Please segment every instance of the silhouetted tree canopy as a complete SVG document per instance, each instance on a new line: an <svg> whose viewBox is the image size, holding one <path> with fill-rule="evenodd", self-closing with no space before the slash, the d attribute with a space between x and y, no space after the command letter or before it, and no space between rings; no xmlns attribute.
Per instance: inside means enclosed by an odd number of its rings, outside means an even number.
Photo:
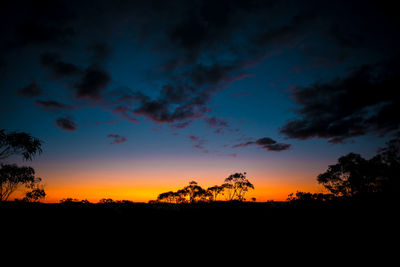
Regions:
<svg viewBox="0 0 400 267"><path fill-rule="evenodd" d="M221 195L226 194L228 200L237 200L241 201L245 200L244 196L246 192L250 189L254 189L254 186L248 181L246 177L246 173L236 173L231 175L225 179L225 183L219 186L217 185L210 187L206 190L201 187L197 182L193 181L189 182L189 185L185 186L184 188L180 189L175 192L171 191L165 192L158 195L157 202L180 203L192 203L196 202L217 201L218 196Z"/></svg>
<svg viewBox="0 0 400 267"><path fill-rule="evenodd" d="M186 196L189 198L189 202L192 203L196 201L201 200L206 193L206 189L205 191L201 186L199 186L197 182L193 181L192 181L188 183L190 184L189 185L183 188L183 192L186 192Z"/></svg>
<svg viewBox="0 0 400 267"><path fill-rule="evenodd" d="M245 200L244 196L248 191L250 189L254 189L254 185L246 178L246 172L242 173L237 173L230 175L227 179L226 177L225 182L222 186L224 187L224 192L227 192L227 199L230 200L237 200L241 201Z"/></svg>
<svg viewBox="0 0 400 267"><path fill-rule="evenodd" d="M61 205L62 204L68 205L73 204L89 204L90 202L86 200L81 200L74 198L64 198L59 201Z"/></svg>
<svg viewBox="0 0 400 267"><path fill-rule="evenodd" d="M224 187L222 186L214 185L216 186L209 187L207 190L208 194L211 196L211 200L214 201L216 201L219 195L223 193Z"/></svg>
<svg viewBox="0 0 400 267"><path fill-rule="evenodd" d="M297 191L296 194L291 193L290 195L289 193L287 200L290 201L327 201L332 200L336 197L332 194L314 193L313 193Z"/></svg>
<svg viewBox="0 0 400 267"><path fill-rule="evenodd" d="M0 160L2 160L13 155L22 155L25 160L31 160L33 156L42 152L41 146L42 142L38 139L26 133L22 132L14 132L6 133L5 129L0 129Z"/></svg>
<svg viewBox="0 0 400 267"><path fill-rule="evenodd" d="M21 166L21 167L14 164L1 164L0 171L0 201L6 201L10 196L14 192L21 186L35 190L42 178L35 177L35 170L31 167Z"/></svg>
<svg viewBox="0 0 400 267"><path fill-rule="evenodd" d="M158 195L157 200L163 202L171 202L171 195L174 193L171 191L167 191L169 192L165 192Z"/></svg>
<svg viewBox="0 0 400 267"><path fill-rule="evenodd" d="M104 204L110 204L114 203L113 199L109 198L103 198L99 200L99 203Z"/></svg>
<svg viewBox="0 0 400 267"><path fill-rule="evenodd" d="M40 199L45 197L46 193L39 185L41 178L35 177L35 172L32 167L18 166L15 164L1 164L0 169L0 201L5 201L9 199L10 195L22 186L23 186L32 190L28 192L27 191L24 200L27 201L37 201ZM41 146L42 142L38 139L24 132L14 132L6 133L5 129L0 129L0 160L3 160L13 155L22 155L23 159L28 160L32 160L32 157L37 154L42 152Z"/></svg>
<svg viewBox="0 0 400 267"><path fill-rule="evenodd" d="M363 197L375 195L386 196L391 196L399 192L400 157L400 139L395 139L388 142L386 147L379 149L377 155L368 160L363 158L361 155L353 153L340 157L337 163L328 167L327 171L317 176L317 181L321 184L333 194L340 197Z"/></svg>
<svg viewBox="0 0 400 267"><path fill-rule="evenodd" d="M209 198L209 193L200 186L199 186L197 182L193 181L191 181L188 186L183 187L185 188L180 189L176 192L170 191L163 193L160 194L157 199L158 201L172 203L183 203L187 202L192 203L199 201L205 201Z"/></svg>
<svg viewBox="0 0 400 267"><path fill-rule="evenodd" d="M37 202L41 199L43 199L46 195L46 194L43 188L39 188L39 186L35 187L37 188L32 189L32 191L27 192L24 198L23 197L23 201L30 202Z"/></svg>

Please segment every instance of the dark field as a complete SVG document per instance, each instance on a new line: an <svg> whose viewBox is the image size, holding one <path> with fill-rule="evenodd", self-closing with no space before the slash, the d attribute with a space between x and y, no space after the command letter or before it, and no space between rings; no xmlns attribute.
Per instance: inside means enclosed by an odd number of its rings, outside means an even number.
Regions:
<svg viewBox="0 0 400 267"><path fill-rule="evenodd" d="M334 203L252 203L228 202L181 204L116 203L106 204L53 204L31 203L0 203L3 233L11 233L9 247L20 247L36 253L48 253L49 249L63 253L88 256L88 251L94 247L94 252L114 257L121 254L125 257L136 257L164 261L166 257L180 258L184 255L219 255L230 250L232 257L244 260L250 257L269 257L296 260L300 257L313 258L322 256L325 261L338 261L361 257L376 257L382 263L395 254L399 221L395 206L388 203L345 201Z"/></svg>
<svg viewBox="0 0 400 267"><path fill-rule="evenodd" d="M58 225L69 228L75 228L93 226L108 226L117 225L122 228L137 227L150 228L156 231L162 229L173 229L180 230L199 227L224 228L246 227L254 231L266 232L277 228L287 231L319 229L330 228L330 231L351 230L357 231L366 228L372 230L380 228L380 231L388 231L399 223L397 206L391 202L360 201L350 200L339 200L326 203L313 203L269 202L265 203L239 202L222 202L181 204L159 203L152 204L131 202L127 203L67 203L61 204L10 202L0 202L0 209L2 216L2 223L12 225L25 224L41 226L53 226Z"/></svg>

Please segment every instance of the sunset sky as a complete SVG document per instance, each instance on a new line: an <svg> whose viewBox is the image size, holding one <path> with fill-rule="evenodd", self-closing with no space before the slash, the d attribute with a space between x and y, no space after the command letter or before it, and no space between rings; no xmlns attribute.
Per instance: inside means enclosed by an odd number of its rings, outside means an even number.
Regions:
<svg viewBox="0 0 400 267"><path fill-rule="evenodd" d="M93 201L105 198L145 201L156 199L158 194L183 187L193 179L205 188L221 183L231 174L244 171L256 188L246 196L258 201L285 200L288 194L298 191L323 192L316 180L317 175L323 172L341 156L353 151L369 158L399 130L400 100L397 80L400 76L399 57L400 38L398 11L386 1L219 1L215 0L183 1L57 1L16 1L3 1L0 10L1 39L0 66L0 129L27 132L43 141L43 153L29 162L22 162L20 158L10 158L6 161L33 166L45 186L47 202L55 202L68 197Z"/></svg>

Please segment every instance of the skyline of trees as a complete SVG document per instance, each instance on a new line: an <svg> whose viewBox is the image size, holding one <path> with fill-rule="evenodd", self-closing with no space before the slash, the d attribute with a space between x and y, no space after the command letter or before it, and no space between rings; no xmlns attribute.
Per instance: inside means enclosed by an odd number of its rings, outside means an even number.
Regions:
<svg viewBox="0 0 400 267"><path fill-rule="evenodd" d="M239 201L245 201L245 195L250 189L254 189L254 185L246 178L246 172L242 173L236 173L231 175L225 179L223 185L215 185L204 189L195 181L190 181L188 185L183 188L176 191L170 191L159 194L156 201L158 202L177 203L211 202L218 200L218 196L225 195L225 200L230 201L236 200Z"/></svg>
<svg viewBox="0 0 400 267"><path fill-rule="evenodd" d="M317 182L325 187L329 192L328 194L300 192L288 196L288 201L303 200L313 200L324 201L341 198L346 199L394 199L400 194L400 138L398 137L387 142L385 147L378 149L377 154L370 159L363 158L360 154L352 153L339 157L337 163L329 166L327 170L317 176Z"/></svg>

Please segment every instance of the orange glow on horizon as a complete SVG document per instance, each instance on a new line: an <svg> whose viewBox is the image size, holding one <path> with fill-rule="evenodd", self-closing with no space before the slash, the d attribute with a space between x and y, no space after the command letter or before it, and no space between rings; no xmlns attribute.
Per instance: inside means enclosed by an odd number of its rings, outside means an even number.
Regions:
<svg viewBox="0 0 400 267"><path fill-rule="evenodd" d="M113 184L98 184L98 183L79 185L49 185L45 186L47 197L40 202L51 203L58 203L61 199L71 198L81 200L88 200L89 202L96 203L103 198L110 198L114 200L127 200L135 202L146 202L157 199L157 196L161 193L169 191L176 191L182 188L188 184L189 180L187 182L180 185L162 185L143 185L121 184L117 185ZM322 192L321 187L315 184L311 184L306 186L286 185L270 183L260 184L254 183L255 187L255 190L251 190L246 194L246 198L249 202L252 198L256 198L256 202L277 201L285 201L290 193L295 193L296 191L315 192ZM22 197L22 190L12 195L10 200L16 198ZM203 184L199 183L199 185L206 189L215 184ZM219 200L225 200L223 195L219 196ZM222 183L214 183L218 184Z"/></svg>
<svg viewBox="0 0 400 267"><path fill-rule="evenodd" d="M239 160L235 163L231 160L215 162L178 159L159 160L153 159L152 161L148 160L129 162L118 161L112 162L101 162L83 163L77 162L48 164L36 167L38 176L43 178L43 182L47 197L41 202L58 203L61 199L70 198L81 200L87 200L96 204L101 198L110 198L114 200L127 200L135 202L147 202L151 200L155 200L160 193L181 189L193 180L205 189L211 186L223 184L225 178L236 172L247 172L247 178L255 185L255 190L250 190L245 197L249 201L254 197L259 203L271 200L278 201L285 201L290 193L296 193L296 191L315 192L322 192L322 187L318 185L315 178L319 171L311 169L307 166L300 168L296 164L289 165L278 162L269 162L262 164L253 160ZM219 199L224 200L223 196ZM18 196L14 195L12 199Z"/></svg>
<svg viewBox="0 0 400 267"><path fill-rule="evenodd" d="M70 198L81 200L88 200L89 202L96 203L103 198L110 198L114 200L127 200L135 202L146 202L157 199L157 196L161 193L169 191L175 191L186 185L186 184L179 187L119 187L103 186L105 187L98 186L76 187L47 187L46 189L47 197L41 202L52 203L58 203L61 199ZM251 190L246 194L246 198L249 202L254 197L257 202L274 201L285 201L290 193L295 193L296 191L317 192L321 191L316 186L304 187L300 188L295 186L286 187L280 186L258 187L256 186L255 190ZM218 200L224 200L224 196L220 196ZM207 188L204 185L203 188Z"/></svg>
<svg viewBox="0 0 400 267"><path fill-rule="evenodd" d="M65 198L72 198L80 200L87 200L93 203L97 203L101 198L110 198L114 200L129 200L135 202L146 202L157 199L157 196L161 193L169 191L176 191L187 185L190 180L195 180L199 182L199 185L206 189L207 188L214 185L220 185L223 181L215 179L215 183L208 181L208 183L203 183L198 179L186 179L186 181L176 180L170 180L166 182L158 184L150 183L136 183L124 181L119 181L115 183L109 182L96 182L73 185L60 184L48 185L44 188L48 196L42 202L52 203L56 203ZM250 201L254 197L259 202L272 201L285 201L290 193L295 193L296 191L315 192L321 192L321 187L314 182L307 184L302 183L301 186L296 184L282 183L276 180L272 181L252 181L255 186L255 190L250 190L246 195L246 199ZM220 196L219 199L224 201L224 196Z"/></svg>

